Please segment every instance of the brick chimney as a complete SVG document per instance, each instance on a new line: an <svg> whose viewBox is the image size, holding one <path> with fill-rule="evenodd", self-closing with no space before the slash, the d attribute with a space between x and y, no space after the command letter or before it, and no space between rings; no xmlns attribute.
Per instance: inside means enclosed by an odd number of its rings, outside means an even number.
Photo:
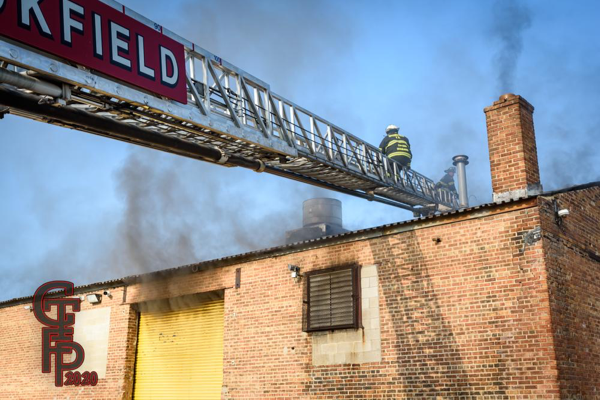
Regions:
<svg viewBox="0 0 600 400"><path fill-rule="evenodd" d="M493 201L504 201L541 193L542 189L540 178L533 120L534 107L520 96L512 94L504 94L493 105L484 109L486 116L493 194Z"/></svg>

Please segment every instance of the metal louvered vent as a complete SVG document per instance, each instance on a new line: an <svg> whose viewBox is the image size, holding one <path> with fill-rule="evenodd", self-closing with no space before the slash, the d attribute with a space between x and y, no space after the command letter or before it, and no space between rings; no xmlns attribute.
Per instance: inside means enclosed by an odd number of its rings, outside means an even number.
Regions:
<svg viewBox="0 0 600 400"><path fill-rule="evenodd" d="M345 266L319 271L314 271L307 274L307 331L313 331L352 328L358 328L360 299L359 294L359 268L355 266Z"/></svg>

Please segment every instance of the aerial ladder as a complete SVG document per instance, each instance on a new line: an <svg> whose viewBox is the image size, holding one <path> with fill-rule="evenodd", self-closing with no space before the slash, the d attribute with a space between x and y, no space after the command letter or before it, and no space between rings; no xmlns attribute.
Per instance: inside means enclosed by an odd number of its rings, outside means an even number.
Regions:
<svg viewBox="0 0 600 400"><path fill-rule="evenodd" d="M229 167L240 166L413 211L417 216L459 208L458 196L449 191L436 188L432 180L411 169L406 169L385 155L377 148L312 112L273 92L267 83L120 4L111 0L49 0L42 3L19 0L0 0L0 24L4 19L5 29L0 25L0 116L6 112L51 124L62 126ZM141 48L149 44L152 35L181 47L184 67L179 65L183 97L177 99L110 75L116 61L132 68L133 51L137 51L137 69L158 76L161 70L164 84L175 82L177 52L160 47L160 55L153 55L161 64L152 70ZM62 57L53 47L39 44L42 39L31 39L32 34L48 34L57 42L60 35L63 44L93 29L86 42L93 42L94 56L112 57L108 73L89 66L87 61L73 62L80 56ZM133 30L139 25L155 32L140 41L141 34L137 34L137 50L134 47ZM97 25L105 22L102 13L119 13L110 17L122 23L108 22L106 34ZM19 25L7 29L8 18L16 18ZM19 28L28 27L27 36L21 40ZM85 9L95 5L95 12Z"/></svg>

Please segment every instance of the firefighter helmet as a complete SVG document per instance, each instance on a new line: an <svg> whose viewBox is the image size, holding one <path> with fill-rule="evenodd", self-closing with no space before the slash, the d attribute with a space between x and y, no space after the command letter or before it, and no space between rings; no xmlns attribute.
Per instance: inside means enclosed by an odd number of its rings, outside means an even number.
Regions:
<svg viewBox="0 0 600 400"><path fill-rule="evenodd" d="M446 173L450 173L450 172L454 173L456 172L456 168L453 166L444 171Z"/></svg>
<svg viewBox="0 0 600 400"><path fill-rule="evenodd" d="M399 130L399 128L397 126L393 125L389 125L386 129L386 134L390 133L391 132L398 132Z"/></svg>

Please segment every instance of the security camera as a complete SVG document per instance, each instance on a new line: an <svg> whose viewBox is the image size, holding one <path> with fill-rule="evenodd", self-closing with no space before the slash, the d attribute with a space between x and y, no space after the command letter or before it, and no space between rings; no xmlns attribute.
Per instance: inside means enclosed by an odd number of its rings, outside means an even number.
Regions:
<svg viewBox="0 0 600 400"><path fill-rule="evenodd" d="M110 298L112 297L112 295L110 291L106 290L102 293L106 296Z"/></svg>
<svg viewBox="0 0 600 400"><path fill-rule="evenodd" d="M566 218L570 213L568 209L562 209L558 211L558 217L562 218Z"/></svg>

